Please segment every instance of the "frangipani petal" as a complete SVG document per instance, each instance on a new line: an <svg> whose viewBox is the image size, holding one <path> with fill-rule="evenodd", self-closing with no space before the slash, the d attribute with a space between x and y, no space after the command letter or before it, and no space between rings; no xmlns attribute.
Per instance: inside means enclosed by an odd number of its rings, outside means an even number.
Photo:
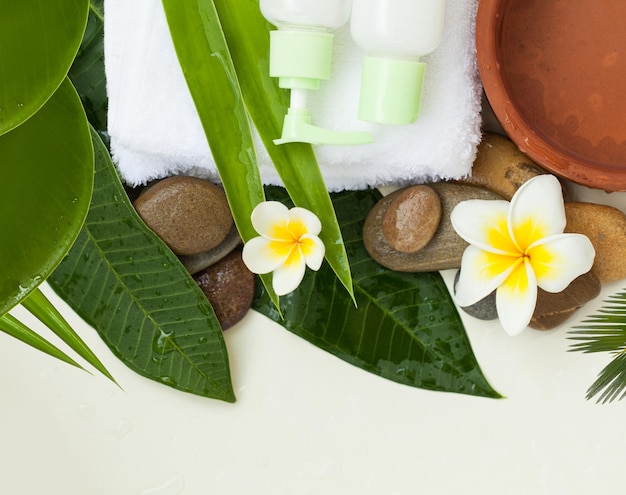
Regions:
<svg viewBox="0 0 626 495"><path fill-rule="evenodd" d="M462 267L456 288L455 301L462 307L470 306L487 296L505 281L509 275L520 262L518 257L507 256L487 252L470 244L464 252L462 259Z"/></svg>
<svg viewBox="0 0 626 495"><path fill-rule="evenodd" d="M288 214L290 210L283 204L276 201L266 201L258 204L254 209L251 215L251 222L255 230L262 236L271 239L284 239L287 235L285 231L289 218Z"/></svg>
<svg viewBox="0 0 626 495"><path fill-rule="evenodd" d="M525 251L530 245L545 237L563 233L566 224L561 185L556 177L545 174L532 178L521 186L514 195L510 205L508 222L511 236L521 252Z"/></svg>
<svg viewBox="0 0 626 495"><path fill-rule="evenodd" d="M320 220L314 213L304 208L299 207L295 207L288 211L289 221L289 229L296 238L299 238L306 233L318 236L317 235L321 232L322 226Z"/></svg>
<svg viewBox="0 0 626 495"><path fill-rule="evenodd" d="M320 238L315 235L306 234L301 237L300 242L300 249L305 260L306 265L310 268L315 271L319 270L323 261L325 253L325 247Z"/></svg>
<svg viewBox="0 0 626 495"><path fill-rule="evenodd" d="M298 248L294 246L292 251L286 262L274 270L273 275L272 283L274 290L278 296L285 295L295 290L299 285L304 277L306 266L304 258Z"/></svg>
<svg viewBox="0 0 626 495"><path fill-rule="evenodd" d="M284 263L288 257L290 245L271 240L260 236L248 241L243 247L242 256L244 263L251 272L258 274L266 274L276 269Z"/></svg>
<svg viewBox="0 0 626 495"><path fill-rule="evenodd" d="M451 213L450 220L458 235L467 242L486 251L503 254L510 254L519 253L510 237L507 225L507 215L510 204L506 201L467 200L458 204Z"/></svg>
<svg viewBox="0 0 626 495"><path fill-rule="evenodd" d="M562 234L545 238L531 246L527 253L536 277L538 286L548 292L558 293L564 290L574 279L590 270L593 264L595 253L593 245L586 236L579 234Z"/></svg>
<svg viewBox="0 0 626 495"><path fill-rule="evenodd" d="M496 292L496 307L499 319L505 331L512 336L518 334L527 327L532 317L536 305L537 291L537 286L534 273L529 263L520 263L510 274L502 285L499 286Z"/></svg>

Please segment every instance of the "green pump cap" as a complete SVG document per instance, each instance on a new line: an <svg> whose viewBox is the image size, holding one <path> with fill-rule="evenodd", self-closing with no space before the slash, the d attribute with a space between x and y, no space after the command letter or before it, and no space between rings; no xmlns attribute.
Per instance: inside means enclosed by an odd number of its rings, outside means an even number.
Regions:
<svg viewBox="0 0 626 495"><path fill-rule="evenodd" d="M320 81L330 79L333 38L333 33L313 31L283 30L272 30L270 34L270 76L279 78L279 87L284 88L319 89Z"/></svg>
<svg viewBox="0 0 626 495"><path fill-rule="evenodd" d="M365 57L362 68L361 89L359 108L359 118L363 120L381 123L402 125L411 123L415 121L419 112L422 86L426 64L421 62L375 57Z"/></svg>

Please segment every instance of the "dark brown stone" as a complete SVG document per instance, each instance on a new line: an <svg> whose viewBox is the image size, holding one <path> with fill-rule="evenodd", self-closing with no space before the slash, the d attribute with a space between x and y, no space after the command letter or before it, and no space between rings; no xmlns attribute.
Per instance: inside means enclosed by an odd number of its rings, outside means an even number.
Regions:
<svg viewBox="0 0 626 495"><path fill-rule="evenodd" d="M431 240L437 230L441 217L441 202L437 193L433 188L426 185L416 185L405 189L392 201L382 217L382 231L385 238L391 247L399 251L410 253L420 250Z"/></svg>
<svg viewBox="0 0 626 495"><path fill-rule="evenodd" d="M255 286L255 275L247 269L241 258L241 249L236 249L224 258L194 275L194 279L205 294L212 306L223 330L230 328L244 317L250 308L253 302Z"/></svg>
<svg viewBox="0 0 626 495"><path fill-rule="evenodd" d="M580 308L586 303L599 295L601 290L601 284L597 276L593 272L589 272L573 280L565 290L559 293L550 293L538 288L537 302L534 313L529 326L538 330L550 330L562 324L566 321Z"/></svg>
<svg viewBox="0 0 626 495"><path fill-rule="evenodd" d="M164 179L145 189L135 201L134 206L146 224L178 255L191 255L201 253L214 248L224 241L234 222L223 189L206 180L184 176L176 176Z"/></svg>

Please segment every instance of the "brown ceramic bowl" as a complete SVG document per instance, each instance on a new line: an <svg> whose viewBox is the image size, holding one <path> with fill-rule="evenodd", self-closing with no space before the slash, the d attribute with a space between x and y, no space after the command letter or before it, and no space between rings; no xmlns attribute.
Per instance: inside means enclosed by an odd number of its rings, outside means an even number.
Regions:
<svg viewBox="0 0 626 495"><path fill-rule="evenodd" d="M504 130L520 149L545 168L556 175L584 185L609 191L626 191L626 36L624 25L626 18L626 0L480 0L477 17L476 36L478 66L487 98Z"/></svg>

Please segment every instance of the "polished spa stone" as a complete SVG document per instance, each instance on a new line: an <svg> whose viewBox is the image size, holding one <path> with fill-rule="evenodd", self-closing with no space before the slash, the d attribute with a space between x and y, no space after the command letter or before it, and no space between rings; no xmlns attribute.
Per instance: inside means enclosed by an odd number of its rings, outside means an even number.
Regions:
<svg viewBox="0 0 626 495"><path fill-rule="evenodd" d="M594 246L596 254L592 270L602 283L620 280L626 278L626 215L616 208L610 206L590 203L573 202L565 204L565 208L567 223L565 232L580 233L586 235Z"/></svg>
<svg viewBox="0 0 626 495"><path fill-rule="evenodd" d="M417 185L404 189L389 205L382 218L382 233L390 246L398 251L409 253L415 252L424 247L431 240L438 228L441 217L441 202L438 194L433 188L426 185Z"/></svg>
<svg viewBox="0 0 626 495"><path fill-rule="evenodd" d="M471 176L460 180L460 182L483 187L496 193L509 201L520 186L533 177L548 173L538 165L520 150L511 140L504 136L492 133L486 133L478 147L476 157L472 167Z"/></svg>
<svg viewBox="0 0 626 495"><path fill-rule="evenodd" d="M256 276L248 270L243 262L240 249L236 249L224 258L205 269L197 273L193 277L210 302L221 325L223 330L230 328L245 316L253 303Z"/></svg>
<svg viewBox="0 0 626 495"><path fill-rule="evenodd" d="M223 189L206 180L184 176L175 176L164 179L145 189L134 202L135 208L144 221L172 250L175 254L188 256L208 251L216 247L226 239L233 225L233 219Z"/></svg>
<svg viewBox="0 0 626 495"><path fill-rule="evenodd" d="M499 195L480 187L442 182L428 185L438 194L441 204L441 218L434 236L423 248L413 252L404 252L394 248L385 235L383 229L383 220L390 206L404 194L407 188L398 190L381 199L373 208L366 219L363 231L363 238L366 249L372 258L382 265L392 270L406 272L427 272L460 267L462 254L468 244L458 236L450 222L450 213L455 206L462 201L472 199L499 200L503 199ZM412 229L420 229L419 217Z"/></svg>

